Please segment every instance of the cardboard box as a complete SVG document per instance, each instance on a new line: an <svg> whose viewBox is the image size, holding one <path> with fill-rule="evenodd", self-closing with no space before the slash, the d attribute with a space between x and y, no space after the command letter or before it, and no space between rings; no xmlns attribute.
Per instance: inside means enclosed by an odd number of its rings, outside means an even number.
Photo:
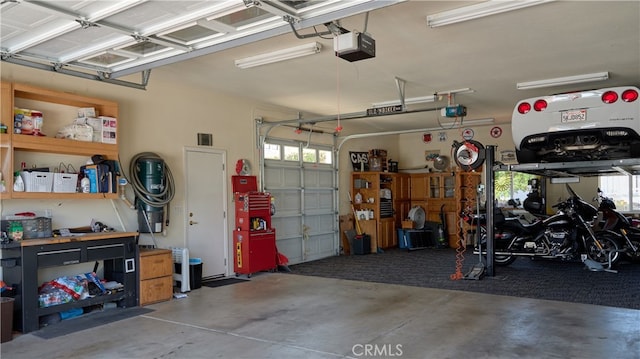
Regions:
<svg viewBox="0 0 640 359"><path fill-rule="evenodd" d="M103 143L117 144L117 119L112 117L103 116L98 117L102 120L102 124L101 141Z"/></svg>
<svg viewBox="0 0 640 359"><path fill-rule="evenodd" d="M414 221L410 220L403 220L401 224L403 230L404 229L412 229L416 226L415 225Z"/></svg>

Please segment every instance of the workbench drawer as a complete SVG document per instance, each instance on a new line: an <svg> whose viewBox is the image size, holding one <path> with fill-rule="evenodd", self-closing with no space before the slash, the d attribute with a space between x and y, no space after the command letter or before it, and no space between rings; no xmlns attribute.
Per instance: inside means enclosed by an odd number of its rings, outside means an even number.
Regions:
<svg viewBox="0 0 640 359"><path fill-rule="evenodd" d="M170 300L173 294L173 280L172 276L158 278L145 280L140 282L140 305L143 306L149 304Z"/></svg>
<svg viewBox="0 0 640 359"><path fill-rule="evenodd" d="M106 259L119 258L123 257L124 253L124 244L118 243L120 244L111 244L96 246L87 246L87 261L102 260Z"/></svg>
<svg viewBox="0 0 640 359"><path fill-rule="evenodd" d="M72 248L70 249L65 249L49 251L42 251L37 253L37 267L60 266L65 265L76 264L81 262L81 248Z"/></svg>

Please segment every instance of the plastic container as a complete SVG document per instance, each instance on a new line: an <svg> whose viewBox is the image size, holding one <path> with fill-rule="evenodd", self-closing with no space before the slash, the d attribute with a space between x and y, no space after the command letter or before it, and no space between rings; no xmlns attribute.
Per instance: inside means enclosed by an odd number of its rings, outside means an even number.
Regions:
<svg viewBox="0 0 640 359"><path fill-rule="evenodd" d="M2 220L0 227L4 232L11 232L11 225L20 224L22 233L21 239L47 238L52 236L52 222L51 218L43 217L33 217L35 218L18 219Z"/></svg>
<svg viewBox="0 0 640 359"><path fill-rule="evenodd" d="M370 235L366 234L356 235L353 241L353 254L357 255L370 254L371 252L371 239Z"/></svg>
<svg viewBox="0 0 640 359"><path fill-rule="evenodd" d="M53 172L40 172L34 171L30 172L26 171L22 171L20 174L24 183L26 192L52 192L53 186Z"/></svg>

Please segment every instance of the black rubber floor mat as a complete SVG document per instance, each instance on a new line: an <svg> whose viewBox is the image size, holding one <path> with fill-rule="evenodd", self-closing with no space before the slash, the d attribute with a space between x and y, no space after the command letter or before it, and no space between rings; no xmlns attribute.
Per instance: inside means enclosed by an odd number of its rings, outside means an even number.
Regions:
<svg viewBox="0 0 640 359"><path fill-rule="evenodd" d="M234 278L223 278L225 279L209 280L211 281L202 282L202 286L211 287L216 287L228 285L245 282L246 282L250 281L246 279Z"/></svg>
<svg viewBox="0 0 640 359"><path fill-rule="evenodd" d="M84 330L100 326L109 323L134 317L152 312L152 309L141 307L134 307L132 308L121 308L107 309L100 311L95 311L73 318L50 324L36 331L29 333L44 339L49 339L58 337Z"/></svg>

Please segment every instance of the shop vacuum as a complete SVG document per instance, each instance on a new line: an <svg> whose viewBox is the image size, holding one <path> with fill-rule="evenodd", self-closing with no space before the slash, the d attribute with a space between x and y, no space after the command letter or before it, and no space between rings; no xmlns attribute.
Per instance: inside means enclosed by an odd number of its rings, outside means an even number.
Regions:
<svg viewBox="0 0 640 359"><path fill-rule="evenodd" d="M169 205L174 196L174 183L171 171L162 158L156 154L151 152L144 152L134 156L130 163L130 176L135 196L135 207L138 212L138 225L140 233L161 233L164 229L164 225L168 225L169 221Z"/></svg>

